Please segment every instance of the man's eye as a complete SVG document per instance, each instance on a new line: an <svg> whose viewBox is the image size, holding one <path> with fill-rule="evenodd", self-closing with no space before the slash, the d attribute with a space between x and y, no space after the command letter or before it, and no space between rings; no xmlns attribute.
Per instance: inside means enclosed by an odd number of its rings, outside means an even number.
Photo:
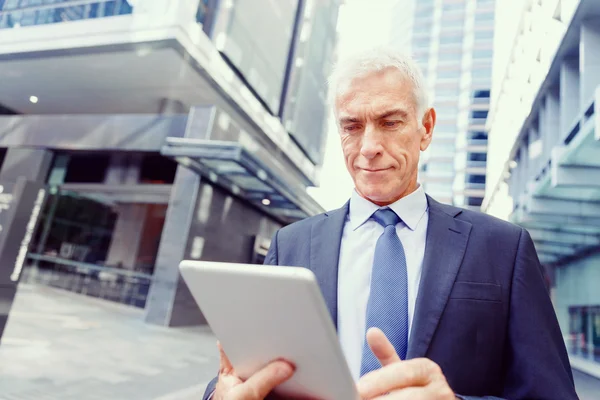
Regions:
<svg viewBox="0 0 600 400"><path fill-rule="evenodd" d="M393 127L397 126L398 122L399 121L385 121L384 124L385 127Z"/></svg>
<svg viewBox="0 0 600 400"><path fill-rule="evenodd" d="M358 128L358 126L356 125L351 125L349 126L345 126L344 129L345 132L353 132L357 130Z"/></svg>

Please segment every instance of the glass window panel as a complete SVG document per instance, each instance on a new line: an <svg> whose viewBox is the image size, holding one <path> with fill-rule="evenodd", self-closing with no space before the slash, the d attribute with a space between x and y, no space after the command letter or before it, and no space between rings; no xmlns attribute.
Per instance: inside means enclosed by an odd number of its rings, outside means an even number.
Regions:
<svg viewBox="0 0 600 400"><path fill-rule="evenodd" d="M420 24L416 26L415 26L413 30L414 34L416 35L430 33L432 28L432 25L430 24Z"/></svg>
<svg viewBox="0 0 600 400"><path fill-rule="evenodd" d="M461 70L455 69L453 70L444 70L438 71L437 76L438 79L455 79L460 78L461 74Z"/></svg>
<svg viewBox="0 0 600 400"><path fill-rule="evenodd" d="M489 41L493 40L494 35L494 31L492 30L477 30L474 32L474 36L475 42L485 41Z"/></svg>
<svg viewBox="0 0 600 400"><path fill-rule="evenodd" d="M118 194L59 190L55 188L50 193L40 214L40 222L33 236L28 257L37 261L36 279L49 285L143 308L145 304L154 269L168 204L137 203L124 201Z"/></svg>
<svg viewBox="0 0 600 400"><path fill-rule="evenodd" d="M465 2L453 2L449 3L444 3L442 7L442 10L446 12L447 11L458 11L465 10L466 5Z"/></svg>
<svg viewBox="0 0 600 400"><path fill-rule="evenodd" d="M493 55L493 50L491 49L475 49L473 52L473 59L491 59Z"/></svg>
<svg viewBox="0 0 600 400"><path fill-rule="evenodd" d="M462 53L460 52L443 52L438 55L438 59L440 63L448 63L453 62L457 63L461 61L462 59Z"/></svg>
<svg viewBox="0 0 600 400"><path fill-rule="evenodd" d="M457 44L462 44L463 40L463 36L461 35L452 35L448 36L441 36L440 39L440 44L442 45Z"/></svg>

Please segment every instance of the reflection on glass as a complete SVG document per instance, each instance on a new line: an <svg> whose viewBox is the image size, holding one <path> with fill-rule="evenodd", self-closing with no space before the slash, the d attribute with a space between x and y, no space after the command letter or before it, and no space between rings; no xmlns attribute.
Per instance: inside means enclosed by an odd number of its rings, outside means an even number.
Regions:
<svg viewBox="0 0 600 400"><path fill-rule="evenodd" d="M25 280L39 282L77 292L137 306L144 307L153 272L166 213L167 205L126 202L111 194L77 192L56 190L46 201L28 256L30 268L25 273Z"/></svg>
<svg viewBox="0 0 600 400"><path fill-rule="evenodd" d="M132 8L126 0L101 0L84 4L79 4L69 5L63 0L44 0L43 5L41 0L28 0L12 1L8 0L5 2L0 0L0 11L4 11L0 16L0 29L7 28L15 28L27 26L49 24L88 19L102 18L132 13Z"/></svg>

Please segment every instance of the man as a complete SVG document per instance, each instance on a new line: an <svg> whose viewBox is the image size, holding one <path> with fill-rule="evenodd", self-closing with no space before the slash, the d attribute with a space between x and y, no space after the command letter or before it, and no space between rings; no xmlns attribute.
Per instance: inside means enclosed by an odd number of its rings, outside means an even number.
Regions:
<svg viewBox="0 0 600 400"><path fill-rule="evenodd" d="M426 195L417 180L419 156L430 145L436 120L435 110L428 107L422 75L412 60L391 50L380 49L361 53L337 67L331 80L331 90L346 166L354 181L355 190L349 202L340 209L310 218L281 229L274 238L265 263L276 265L295 265L310 268L316 275L339 335L341 344L362 399L445 399L464 398L549 399L564 400L577 399L565 346L544 282L543 273L530 236L524 229L483 214L441 204ZM281 360L274 362L244 383L238 378L221 348L221 368L217 383L210 384L206 394L216 399L262 399L275 387L293 374L292 367Z"/></svg>

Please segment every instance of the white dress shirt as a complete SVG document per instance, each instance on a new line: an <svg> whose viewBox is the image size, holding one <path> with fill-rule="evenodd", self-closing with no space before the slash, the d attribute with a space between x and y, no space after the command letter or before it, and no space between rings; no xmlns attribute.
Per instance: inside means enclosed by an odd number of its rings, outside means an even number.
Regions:
<svg viewBox="0 0 600 400"><path fill-rule="evenodd" d="M355 190L350 201L349 213L344 227L340 250L338 280L338 333L341 346L355 381L359 379L362 354L365 337L366 311L370 290L371 276L376 242L385 229L370 217L380 207L363 198ZM421 274L425 247L428 222L428 203L421 185L416 191L388 206L404 221L396 225L396 231L403 245L406 257L408 282L408 298L409 336L411 328Z"/></svg>

